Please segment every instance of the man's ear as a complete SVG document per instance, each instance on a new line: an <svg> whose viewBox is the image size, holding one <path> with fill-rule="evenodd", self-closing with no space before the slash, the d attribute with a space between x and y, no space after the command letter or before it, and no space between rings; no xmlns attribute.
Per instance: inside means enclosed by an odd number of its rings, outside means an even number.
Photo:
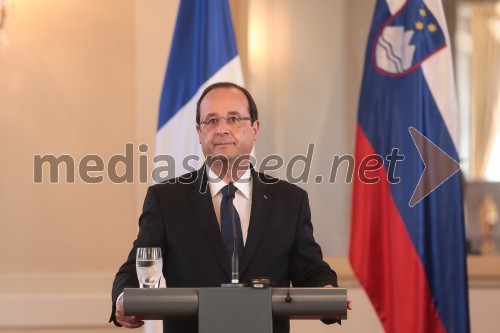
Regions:
<svg viewBox="0 0 500 333"><path fill-rule="evenodd" d="M201 145L201 139L200 137L201 133L201 129L199 123L198 125L197 123L196 128L199 138L199 142Z"/></svg>
<svg viewBox="0 0 500 333"><path fill-rule="evenodd" d="M258 137L258 133L260 128L260 124L259 120L255 120L252 126L254 131L254 141L257 141Z"/></svg>

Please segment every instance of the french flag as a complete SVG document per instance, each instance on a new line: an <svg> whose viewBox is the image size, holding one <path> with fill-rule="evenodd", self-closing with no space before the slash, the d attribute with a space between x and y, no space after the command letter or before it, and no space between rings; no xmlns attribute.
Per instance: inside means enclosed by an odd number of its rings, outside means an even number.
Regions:
<svg viewBox="0 0 500 333"><path fill-rule="evenodd" d="M221 81L228 81L243 86L243 79L240 61L237 50L228 0L181 0L175 27L166 74L161 97L155 151L156 156L163 155L172 156L175 160L175 176L181 175L188 171L200 168L204 161L195 127L196 123L195 118L196 102L205 88L210 84ZM182 162L189 156L197 156L197 160L190 158L187 165ZM172 174L167 176L172 179Z"/></svg>
<svg viewBox="0 0 500 333"><path fill-rule="evenodd" d="M395 147L404 158L395 169L397 181L389 181L387 163L382 168L366 173L371 177L378 177L378 183L369 184L355 177L353 193L350 251L350 262L358 279L370 298L386 332L437 332L460 333L470 331L461 173L457 171L418 202L411 202L424 170L440 169L440 165L424 163L410 133L412 129L418 131L454 161L458 161L458 114L452 68L450 43L441 2L437 0L377 0L375 11L367 45L363 80L360 94L355 154L357 170L364 157L377 155L385 159Z"/></svg>

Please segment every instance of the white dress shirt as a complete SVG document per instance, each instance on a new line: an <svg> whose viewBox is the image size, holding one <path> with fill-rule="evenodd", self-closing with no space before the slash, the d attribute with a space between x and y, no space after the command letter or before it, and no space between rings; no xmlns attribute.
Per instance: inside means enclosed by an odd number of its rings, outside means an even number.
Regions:
<svg viewBox="0 0 500 333"><path fill-rule="evenodd" d="M253 185L251 179L251 174L250 169L247 169L240 179L233 183L237 189L233 203L237 212L239 214L242 232L243 243L245 246L247 237L250 218L252 197L252 191ZM206 165L208 175L210 190L217 219L220 227L220 209L222 198L222 194L221 189L228 184L222 180Z"/></svg>

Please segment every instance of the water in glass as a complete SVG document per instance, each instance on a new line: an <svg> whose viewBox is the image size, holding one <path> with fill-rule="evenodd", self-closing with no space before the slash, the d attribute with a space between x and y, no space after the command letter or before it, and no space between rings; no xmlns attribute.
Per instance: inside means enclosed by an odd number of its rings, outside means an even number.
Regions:
<svg viewBox="0 0 500 333"><path fill-rule="evenodd" d="M141 288L158 288L160 279L162 272L162 267L161 248L137 248L136 266L137 274L139 282Z"/></svg>

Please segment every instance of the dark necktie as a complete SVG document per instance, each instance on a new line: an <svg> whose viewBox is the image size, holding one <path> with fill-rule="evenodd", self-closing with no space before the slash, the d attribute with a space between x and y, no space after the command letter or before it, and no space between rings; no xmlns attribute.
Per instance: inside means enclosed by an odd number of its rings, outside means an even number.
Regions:
<svg viewBox="0 0 500 333"><path fill-rule="evenodd" d="M232 214L232 209L234 206L228 195L230 185L226 185L221 190L223 196L220 209L221 231L223 242L227 253L230 260L231 260L233 253L234 246L233 245L233 237ZM239 214L234 207L234 214L236 237L236 243L238 255L239 260L241 260L243 252L243 242L241 226Z"/></svg>

